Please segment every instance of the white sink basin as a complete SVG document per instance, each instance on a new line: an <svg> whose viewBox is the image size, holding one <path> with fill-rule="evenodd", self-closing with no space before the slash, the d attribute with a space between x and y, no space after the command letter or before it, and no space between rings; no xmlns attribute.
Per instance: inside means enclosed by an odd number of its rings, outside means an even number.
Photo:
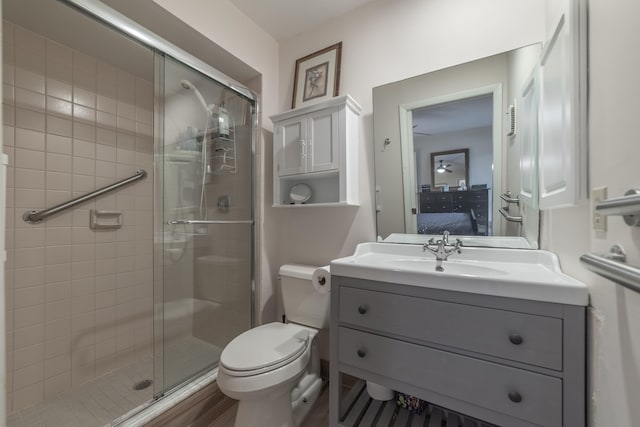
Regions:
<svg viewBox="0 0 640 427"><path fill-rule="evenodd" d="M435 271L436 263L434 254L423 251L422 246L416 245L381 243L361 243L356 249L354 255L331 261L331 276L340 276L471 293L584 306L588 305L588 291L586 285L562 273L556 256L550 252L538 250L498 249L494 248L463 248L461 254L455 253L442 263L444 271Z"/></svg>
<svg viewBox="0 0 640 427"><path fill-rule="evenodd" d="M477 262L470 261L466 262L458 260L448 260L442 263L443 271L436 271L436 259L426 259L419 256L414 258L407 258L387 259L381 260L382 264L387 265L391 268L396 269L403 269L422 272L426 270L434 270L435 274L443 275L452 274L469 277L490 277L504 275L509 273L503 269L498 269L491 267L484 266Z"/></svg>

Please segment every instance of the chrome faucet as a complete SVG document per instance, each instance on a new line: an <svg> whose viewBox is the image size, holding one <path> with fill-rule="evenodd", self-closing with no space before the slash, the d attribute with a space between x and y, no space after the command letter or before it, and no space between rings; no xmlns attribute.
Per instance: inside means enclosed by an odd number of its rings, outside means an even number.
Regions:
<svg viewBox="0 0 640 427"><path fill-rule="evenodd" d="M435 270L440 272L444 271L442 264L443 261L447 260L448 256L455 252L461 253L462 242L458 238L454 244L449 244L449 232L445 230L443 234L443 238L438 240L431 238L427 243L423 245L423 251L429 251L436 256L436 265Z"/></svg>

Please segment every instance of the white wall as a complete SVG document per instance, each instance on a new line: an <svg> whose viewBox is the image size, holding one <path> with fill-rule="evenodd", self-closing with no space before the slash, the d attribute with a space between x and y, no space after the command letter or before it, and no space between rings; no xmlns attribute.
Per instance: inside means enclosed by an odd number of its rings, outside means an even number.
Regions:
<svg viewBox="0 0 640 427"><path fill-rule="evenodd" d="M365 157L361 190L371 191L373 186L372 161L371 87L542 40L541 21L547 21L547 29L555 25L557 7L551 7L546 15L542 2L494 2L490 7L486 2L406 1L375 1L324 26L282 42L280 46L280 107L285 110L290 104L295 59L340 40L344 43L340 92L352 94L363 106L362 152ZM640 265L640 229L629 229L620 218L610 218L608 233L591 232L590 204L544 213L541 226L543 248L557 252L565 272L590 285L592 309L589 314L588 393L590 426L634 426L640 418L640 406L636 402L640 389L640 296L584 271L578 260L580 254L591 251L606 251L613 243L622 243L628 251L630 264ZM590 119L590 187L608 185L610 196L620 196L629 188L640 185L640 175L636 160L640 157L640 144L636 144L640 86L636 84L640 58L635 27L640 11L640 3L634 0L614 0L607 2L591 0L589 4ZM349 251L361 235L374 237L373 221L368 214L348 211L296 217L286 213L281 216L296 234L280 243L280 259L287 262L302 258L320 263ZM374 210L369 199L358 210ZM367 222L354 221L358 216Z"/></svg>
<svg viewBox="0 0 640 427"><path fill-rule="evenodd" d="M515 2L508 0L495 0L480 2L469 0L450 1L444 0L380 0L371 2L324 25L280 42L279 106L283 111L291 107L295 60L342 40L342 59L340 79L340 94L349 93L362 107L360 137L360 208L278 209L275 213L278 223L277 233L278 243L275 265L287 263L301 263L313 265L325 265L332 259L352 254L356 244L376 239L374 181L373 118L372 87L499 53L541 41L544 33L544 8L538 0L526 0Z"/></svg>
<svg viewBox="0 0 640 427"><path fill-rule="evenodd" d="M544 31L544 10L540 2L533 0L514 2L506 0L481 1L465 0L454 2L443 0L377 0L342 16L323 26L280 42L280 108L286 109L290 106L293 84L294 66L296 59L339 41L343 43L340 92L351 94L363 107L361 125L361 164L360 189L361 205L359 209L326 210L320 209L300 211L284 210L278 213L280 222L280 235L295 236L281 240L279 246L279 262L302 262L323 264L334 258L350 254L358 242L375 239L376 233L373 195L374 191L373 153L372 88L376 86L527 45L542 40Z"/></svg>
<svg viewBox="0 0 640 427"><path fill-rule="evenodd" d="M589 388L588 393L590 426L636 426L640 417L640 406L637 398L640 394L640 296L586 271L578 262L579 256L587 252L606 252L612 244L619 243L628 251L628 264L640 266L640 229L627 227L620 217L609 217L607 233L596 233L591 230L591 210L589 201L578 207L547 212L542 218L543 246L559 254L563 271L589 284L592 307L588 315L588 366ZM589 0L589 188L608 186L610 197L622 196L627 189L640 186L640 171L637 166L640 155L637 127L639 111L640 87L637 83L637 71L640 66L640 51L638 47L637 18L640 14L640 3L635 0Z"/></svg>
<svg viewBox="0 0 640 427"><path fill-rule="evenodd" d="M373 2L322 27L280 42L279 65L272 65L260 51L265 38L234 40L237 33L228 29L248 20L240 15L211 24L213 14L205 12L213 9L203 0L186 0L178 5L168 0L155 0L263 73L263 101L267 110L285 110L290 106L295 59L339 41L343 42L341 92L353 95L363 107L361 154L362 158L361 208L286 210L275 211L279 226L277 251L266 254L272 266L287 262L325 263L334 257L349 254L357 243L375 238L375 226L371 196L373 187L372 87L508 50L542 40L545 31L540 24L546 20L548 29L553 23L555 12L545 13L544 2L500 0L480 2L465 0L454 2L443 0L382 0ZM591 426L632 426L640 416L640 406L634 403L640 392L640 296L618 287L585 271L577 259L583 252L607 250L612 243L622 243L629 252L631 264L640 265L640 230L625 227L619 217L610 219L608 233L596 234L590 230L590 207L584 206L544 213L542 227L542 246L559 254L564 271L590 284L593 309L590 314L589 393ZM590 186L608 185L610 196L617 196L640 182L637 160L640 156L640 145L635 144L640 87L636 83L640 59L635 28L640 6L636 0L612 0L605 2L591 0L590 5ZM268 167L263 179L272 179ZM277 46L268 51L277 53Z"/></svg>
<svg viewBox="0 0 640 427"><path fill-rule="evenodd" d="M158 4L207 37L219 46L228 51L262 74L262 107L263 118L279 111L277 105L278 83L278 45L276 41L232 4L226 0L217 0L213 2L208 0L153 0ZM271 121L263 120L263 128L272 129Z"/></svg>
<svg viewBox="0 0 640 427"><path fill-rule="evenodd" d="M350 93L363 107L361 126L361 147L360 208L277 209L273 211L269 206L271 186L271 146L258 147L259 186L264 202L260 209L263 219L257 243L262 249L262 261L259 300L264 321L273 316L274 285L278 266L286 262L295 262L322 265L337 257L351 254L357 243L375 239L375 219L372 199L373 189L372 111L371 90L374 86L519 47L542 39L543 10L536 0L521 1L516 5L508 0L493 0L490 6L470 0L464 0L453 5L445 0L422 1L418 0L374 1L321 27L277 43L227 1L184 0L179 3L169 0L154 0L160 5L262 74L262 127L272 129L268 115L290 108L295 59L339 41L343 42L340 93ZM501 10L516 18L508 22L494 10ZM498 28L511 35L507 38ZM416 56L415 52L430 52Z"/></svg>

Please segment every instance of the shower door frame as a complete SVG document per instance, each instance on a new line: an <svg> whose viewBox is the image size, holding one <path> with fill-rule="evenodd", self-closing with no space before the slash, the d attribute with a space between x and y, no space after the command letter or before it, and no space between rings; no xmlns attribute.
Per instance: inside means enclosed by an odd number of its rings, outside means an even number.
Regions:
<svg viewBox="0 0 640 427"><path fill-rule="evenodd" d="M182 49L98 0L59 0L69 6L78 10L154 51L154 92L158 94L158 84L164 82L164 58L169 57L197 71L245 99L251 103L251 172L251 253L252 257L250 279L250 327L255 326L255 259L255 190L256 186L255 171L256 142L259 134L260 97L247 87ZM164 125L163 118L158 109L164 114L164 104L157 99L154 103L154 154L158 154L157 146L164 147L163 129ZM158 211L157 206L163 206L163 189L158 187L156 177L154 185L154 240L163 235L164 215ZM170 390L164 390L163 355L154 343L154 377L163 383L160 388L160 392L154 392L154 401L181 387L182 383ZM154 342L163 336L163 322L159 321L163 316L162 296L157 293L158 286L154 285L154 316L153 327ZM154 282L163 280L163 250L154 248L154 264L153 268ZM154 161L154 177L163 176L163 162Z"/></svg>

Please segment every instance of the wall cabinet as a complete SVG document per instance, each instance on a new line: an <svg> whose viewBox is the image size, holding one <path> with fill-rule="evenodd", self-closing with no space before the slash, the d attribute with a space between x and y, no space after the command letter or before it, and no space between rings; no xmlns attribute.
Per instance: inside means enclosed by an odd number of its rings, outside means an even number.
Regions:
<svg viewBox="0 0 640 427"><path fill-rule="evenodd" d="M278 166L278 176L282 176L333 170L337 170L339 166L338 146L339 142L338 129L338 118L339 110L336 106L285 120L277 125L276 133L279 151Z"/></svg>
<svg viewBox="0 0 640 427"><path fill-rule="evenodd" d="M343 374L373 382L427 401L432 405L474 420L463 425L482 425L478 421L501 426L520 427L546 426L553 427L585 426L585 307L474 294L336 276L332 277L331 359L330 374L331 426L350 426L358 424L352 421L371 417L370 410L384 415L388 405L397 418L408 417L399 413L394 402L373 402L363 389L355 399L351 393L343 393ZM422 425L425 415L413 417L413 425ZM383 425L408 425L403 422Z"/></svg>
<svg viewBox="0 0 640 427"><path fill-rule="evenodd" d="M351 205L358 205L358 181L359 117L360 107L348 94L324 102L278 114L270 117L274 124L274 206ZM291 188L299 184L305 184L310 190L309 198L303 202L296 203L290 196Z"/></svg>

